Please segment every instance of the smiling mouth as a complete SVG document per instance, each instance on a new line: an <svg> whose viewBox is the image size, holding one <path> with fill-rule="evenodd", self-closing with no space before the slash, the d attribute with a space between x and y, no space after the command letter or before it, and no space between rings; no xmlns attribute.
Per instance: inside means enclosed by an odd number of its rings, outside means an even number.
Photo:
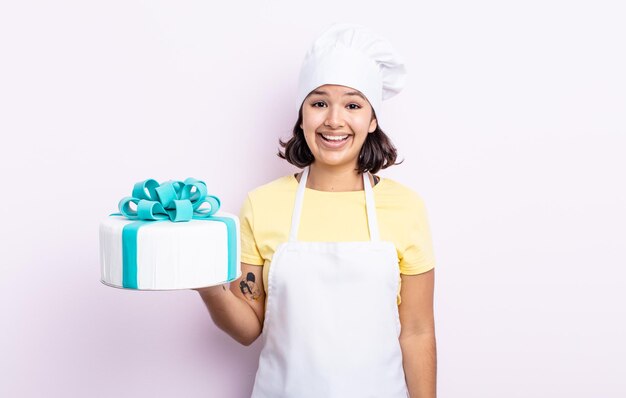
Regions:
<svg viewBox="0 0 626 398"><path fill-rule="evenodd" d="M346 140L351 136L349 135L343 135L335 136L331 135L319 134L322 138L323 139L328 142L341 142Z"/></svg>

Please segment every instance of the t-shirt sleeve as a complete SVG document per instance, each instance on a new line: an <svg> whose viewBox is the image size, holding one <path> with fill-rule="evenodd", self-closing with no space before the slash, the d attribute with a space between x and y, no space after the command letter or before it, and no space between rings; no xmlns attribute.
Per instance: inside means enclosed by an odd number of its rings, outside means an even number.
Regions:
<svg viewBox="0 0 626 398"><path fill-rule="evenodd" d="M240 221L241 243L241 261L248 264L255 265L263 265L264 261L258 249L254 236L254 215L252 203L248 194L241 208L239 217Z"/></svg>
<svg viewBox="0 0 626 398"><path fill-rule="evenodd" d="M434 268L435 262L433 247L427 211L423 200L416 193L410 204L408 213L407 224L406 246L400 259L399 267L402 274L410 275L414 275L426 272Z"/></svg>

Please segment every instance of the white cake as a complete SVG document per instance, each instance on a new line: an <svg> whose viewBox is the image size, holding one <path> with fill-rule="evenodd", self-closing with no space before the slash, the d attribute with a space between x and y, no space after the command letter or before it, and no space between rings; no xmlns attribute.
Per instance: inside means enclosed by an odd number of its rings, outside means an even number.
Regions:
<svg viewBox="0 0 626 398"><path fill-rule="evenodd" d="M104 284L116 287L143 290L167 290L196 288L226 283L240 277L239 221L237 216L224 212L218 212L210 218L183 222L130 220L122 216L111 216L100 223L100 242L101 280ZM126 246L124 243L123 230L127 228Z"/></svg>
<svg viewBox="0 0 626 398"><path fill-rule="evenodd" d="M139 290L169 290L199 288L227 283L240 277L240 229L238 216L220 211L220 199L208 194L205 182L192 178L182 181L167 181L161 184L152 179L137 182L132 189L132 196L123 197L118 206L120 213L113 214L100 223L100 247L101 281L109 286Z"/></svg>

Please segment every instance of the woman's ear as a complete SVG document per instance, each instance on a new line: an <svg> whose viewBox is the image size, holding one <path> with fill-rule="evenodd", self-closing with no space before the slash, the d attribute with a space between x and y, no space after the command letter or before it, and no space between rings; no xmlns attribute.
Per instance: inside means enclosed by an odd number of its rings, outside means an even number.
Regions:
<svg viewBox="0 0 626 398"><path fill-rule="evenodd" d="M370 125L368 131L369 133L373 133L376 130L377 126L377 122L376 118L373 118L370 123Z"/></svg>

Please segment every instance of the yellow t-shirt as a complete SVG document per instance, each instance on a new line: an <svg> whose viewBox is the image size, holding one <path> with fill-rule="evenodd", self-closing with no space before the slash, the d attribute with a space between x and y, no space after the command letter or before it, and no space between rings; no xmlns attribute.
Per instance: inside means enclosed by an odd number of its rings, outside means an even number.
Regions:
<svg viewBox="0 0 626 398"><path fill-rule="evenodd" d="M434 268L435 261L426 210L423 201L420 196L409 188L391 179L382 178L373 188L381 240L394 242L398 256L399 274L413 275L422 273ZM278 245L288 240L292 214L298 182L294 175L287 175L259 187L249 192L240 210L241 232L241 259L244 263L263 266L263 284L267 295L269 268L275 251ZM298 241L365 241L369 240L364 191L334 192L322 191L306 188L304 198L298 235ZM400 283L396 302L400 305Z"/></svg>

